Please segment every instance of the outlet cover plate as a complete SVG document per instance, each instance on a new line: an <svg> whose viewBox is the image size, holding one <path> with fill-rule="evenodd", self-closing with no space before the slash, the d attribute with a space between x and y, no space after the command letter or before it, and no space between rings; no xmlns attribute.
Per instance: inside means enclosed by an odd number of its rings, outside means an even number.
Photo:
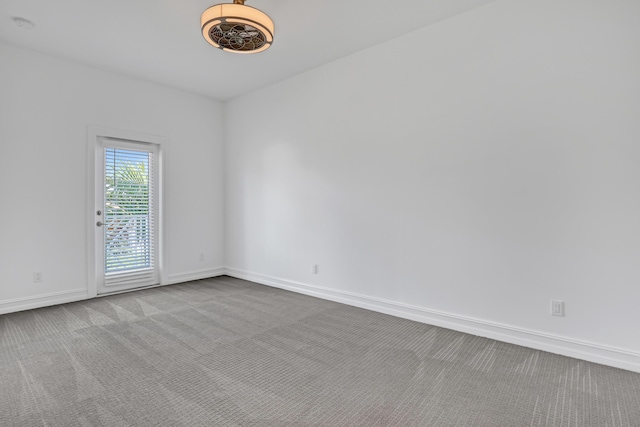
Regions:
<svg viewBox="0 0 640 427"><path fill-rule="evenodd" d="M551 315L553 316L564 317L565 315L565 310L564 301L555 300L551 300Z"/></svg>

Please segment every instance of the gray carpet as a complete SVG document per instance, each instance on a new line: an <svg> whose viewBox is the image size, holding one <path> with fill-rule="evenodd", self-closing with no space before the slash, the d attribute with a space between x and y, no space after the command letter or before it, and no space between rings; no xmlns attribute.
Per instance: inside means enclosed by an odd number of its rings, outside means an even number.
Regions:
<svg viewBox="0 0 640 427"><path fill-rule="evenodd" d="M481 338L230 278L222 277L0 316L0 426L507 426L640 426L640 375L612 368Z"/></svg>

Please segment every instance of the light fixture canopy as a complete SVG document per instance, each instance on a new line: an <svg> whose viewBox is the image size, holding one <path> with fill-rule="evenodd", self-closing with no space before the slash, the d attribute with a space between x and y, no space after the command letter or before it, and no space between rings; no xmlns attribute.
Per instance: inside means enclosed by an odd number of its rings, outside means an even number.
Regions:
<svg viewBox="0 0 640 427"><path fill-rule="evenodd" d="M225 51L237 53L255 53L263 51L269 48L273 42L274 28L273 21L264 13L257 9L244 5L245 0L234 0L233 4L219 4L206 9L201 16L201 27L203 36L207 42L216 47Z"/></svg>

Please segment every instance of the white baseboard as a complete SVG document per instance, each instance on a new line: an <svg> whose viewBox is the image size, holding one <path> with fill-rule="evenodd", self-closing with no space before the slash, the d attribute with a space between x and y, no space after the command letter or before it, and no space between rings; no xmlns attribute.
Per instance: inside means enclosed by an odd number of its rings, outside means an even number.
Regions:
<svg viewBox="0 0 640 427"><path fill-rule="evenodd" d="M88 298L88 292L86 288L82 288L39 295L30 297L26 297L9 300L0 301L0 314L4 314L55 305L83 300Z"/></svg>
<svg viewBox="0 0 640 427"><path fill-rule="evenodd" d="M0 301L0 314L4 314L67 303L88 299L89 298L88 289L83 288L50 293L2 301ZM223 266L218 268L193 271L168 276L168 279L158 286L170 285L185 282L224 275L226 270ZM111 293L107 295L112 295L116 293Z"/></svg>
<svg viewBox="0 0 640 427"><path fill-rule="evenodd" d="M335 290L264 275L235 268L227 267L225 270L227 275L261 284L367 309L428 324L548 352L636 372L640 372L640 353L618 348L587 342L498 323L429 309L344 291Z"/></svg>
<svg viewBox="0 0 640 427"><path fill-rule="evenodd" d="M196 270L168 276L166 281L163 282L163 285L167 285L209 278L220 276L226 274L226 269L223 267L216 267L218 268L208 269Z"/></svg>

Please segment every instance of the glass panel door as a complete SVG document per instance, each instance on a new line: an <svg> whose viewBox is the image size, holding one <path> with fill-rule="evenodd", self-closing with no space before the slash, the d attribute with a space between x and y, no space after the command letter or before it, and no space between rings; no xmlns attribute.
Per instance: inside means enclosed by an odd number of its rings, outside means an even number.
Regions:
<svg viewBox="0 0 640 427"><path fill-rule="evenodd" d="M156 258L157 252L156 236L157 198L155 193L157 178L156 173L157 145L105 138L100 138L102 159L98 169L96 193L100 203L96 213L98 280L98 293L101 294L157 284L159 276L158 265Z"/></svg>

